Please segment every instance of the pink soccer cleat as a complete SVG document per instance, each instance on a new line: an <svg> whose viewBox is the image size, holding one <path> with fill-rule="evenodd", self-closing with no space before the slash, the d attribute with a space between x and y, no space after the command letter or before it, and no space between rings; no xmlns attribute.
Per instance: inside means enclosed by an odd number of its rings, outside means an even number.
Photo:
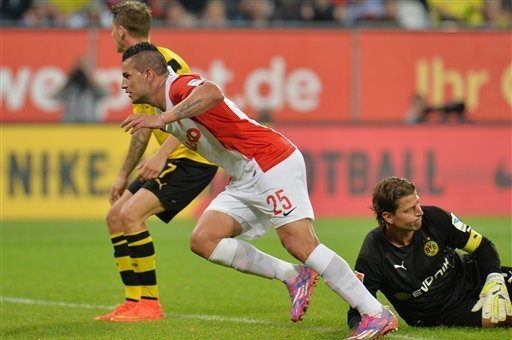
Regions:
<svg viewBox="0 0 512 340"><path fill-rule="evenodd" d="M383 310L380 316L370 316L363 313L361 321L351 337L347 339L370 339L384 336L385 335L398 329L398 320L394 315L387 307L383 307Z"/></svg>
<svg viewBox="0 0 512 340"><path fill-rule="evenodd" d="M293 280L285 282L286 286L289 291L292 304L290 315L290 317L293 322L301 321L308 307L311 294L312 295L314 287L316 286L316 282L318 275L315 271L306 266L302 265L299 275Z"/></svg>

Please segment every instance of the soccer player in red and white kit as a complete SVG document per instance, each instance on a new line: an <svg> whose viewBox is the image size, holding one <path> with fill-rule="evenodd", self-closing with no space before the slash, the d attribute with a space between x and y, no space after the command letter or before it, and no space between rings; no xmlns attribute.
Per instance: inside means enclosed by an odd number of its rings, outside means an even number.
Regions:
<svg viewBox="0 0 512 340"><path fill-rule="evenodd" d="M165 60L153 44L140 42L124 51L122 68L123 76L122 87L134 103L146 103L159 108L162 112L160 116L138 114L129 116L121 125L127 131L134 132L141 128L164 128L179 139L186 146L196 151L211 162L224 168L231 177L231 181L224 191L218 195L204 211L191 235L190 246L193 252L208 260L237 270L271 279L279 279L288 287L292 301L291 320L296 321L300 320L307 307L318 273L330 288L342 297L362 315L360 326L354 334L359 338L368 338L384 334L396 329L398 324L396 317L372 296L355 276L345 260L319 242L313 228L314 214L308 195L304 160L298 148L281 134L252 120L224 95L217 85L194 74L184 74L178 75L167 69ZM272 225L286 250L305 265L295 265L281 260L260 251L251 244L235 237L252 240L265 234Z"/></svg>

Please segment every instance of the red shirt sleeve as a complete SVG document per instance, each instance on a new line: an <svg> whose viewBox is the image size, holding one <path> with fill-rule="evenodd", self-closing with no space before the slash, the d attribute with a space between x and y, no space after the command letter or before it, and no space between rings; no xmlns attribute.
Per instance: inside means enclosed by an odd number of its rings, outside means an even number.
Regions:
<svg viewBox="0 0 512 340"><path fill-rule="evenodd" d="M169 97L174 106L176 105L185 99L192 91L196 87L206 81L198 75L194 74L181 74L173 81L169 89Z"/></svg>

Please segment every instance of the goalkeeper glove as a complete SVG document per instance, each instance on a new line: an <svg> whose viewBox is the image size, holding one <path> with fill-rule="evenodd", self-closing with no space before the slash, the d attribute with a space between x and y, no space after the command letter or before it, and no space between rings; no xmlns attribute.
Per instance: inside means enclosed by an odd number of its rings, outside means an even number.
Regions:
<svg viewBox="0 0 512 340"><path fill-rule="evenodd" d="M487 277L486 281L481 292L480 293L478 302L473 307L471 311L475 312L482 309L482 319L490 319L492 323L497 323L506 320L507 316L512 316L512 307L503 276L499 273L490 273Z"/></svg>

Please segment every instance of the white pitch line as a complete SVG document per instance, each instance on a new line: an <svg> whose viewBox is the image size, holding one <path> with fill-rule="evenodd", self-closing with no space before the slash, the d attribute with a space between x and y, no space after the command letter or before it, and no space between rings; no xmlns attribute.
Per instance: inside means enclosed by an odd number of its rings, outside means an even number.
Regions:
<svg viewBox="0 0 512 340"><path fill-rule="evenodd" d="M410 339L419 340L434 339L438 339L440 338L431 337L427 338L421 337L414 337L397 334L393 334L395 333L389 335L390 338L399 339ZM387 335L386 337L388 337Z"/></svg>
<svg viewBox="0 0 512 340"><path fill-rule="evenodd" d="M216 315L192 314L183 314L171 313L171 315L178 318L203 320L208 321L233 322L239 323L252 324L266 325L280 327L295 327L291 324L287 323L272 322L267 320L261 320L248 318L234 317L228 317ZM56 306L69 308L94 309L113 309L115 306L85 304L81 303L70 303L58 301L52 301L29 299L25 298L5 297L0 296L0 304L5 302L21 304L34 305ZM343 332L345 331L343 327L323 327L300 325L295 325L301 328L323 332L332 332L336 331ZM416 340L425 339L420 337L413 337L396 334L392 334L388 336L390 338L410 340L412 339Z"/></svg>
<svg viewBox="0 0 512 340"><path fill-rule="evenodd" d="M22 304L37 305L56 306L72 308L100 309L111 309L115 307L115 306L98 305L82 304L70 303L54 301L35 300L31 299L22 298L4 297L0 297L0 302L6 302Z"/></svg>
<svg viewBox="0 0 512 340"><path fill-rule="evenodd" d="M203 320L208 321L232 322L250 324L256 324L283 327L292 327L292 324L275 322L248 318L234 317L228 317L216 315L190 314L184 314L170 313L168 314L178 318ZM3 302L22 304L54 306L72 308L101 309L112 309L116 306L97 305L72 303L56 301L37 300L24 298L6 297L0 297L0 303L5 303ZM296 325L299 327L311 330L326 332L339 331L344 329L340 327L320 327L314 326Z"/></svg>

